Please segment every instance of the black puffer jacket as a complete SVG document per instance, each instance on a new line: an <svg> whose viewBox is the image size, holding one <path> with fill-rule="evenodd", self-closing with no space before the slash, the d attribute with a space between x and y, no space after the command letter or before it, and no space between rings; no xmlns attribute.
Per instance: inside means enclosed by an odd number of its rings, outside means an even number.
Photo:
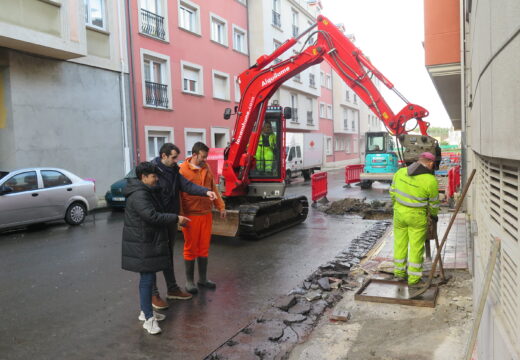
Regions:
<svg viewBox="0 0 520 360"><path fill-rule="evenodd" d="M207 196L206 193L211 190L192 183L179 173L179 167L176 163L173 167L166 166L161 162L159 157L154 158L151 162L158 167L158 174L159 180L158 184L161 189L161 199L167 213L171 213L178 214L180 210L180 190L191 195L202 196Z"/></svg>
<svg viewBox="0 0 520 360"><path fill-rule="evenodd" d="M167 269L170 261L169 258L167 225L178 221L177 215L165 213L160 200L160 189L157 187L153 188L134 178L129 180L124 192L127 199L125 213L122 241L122 268L126 270L137 272L155 272Z"/></svg>

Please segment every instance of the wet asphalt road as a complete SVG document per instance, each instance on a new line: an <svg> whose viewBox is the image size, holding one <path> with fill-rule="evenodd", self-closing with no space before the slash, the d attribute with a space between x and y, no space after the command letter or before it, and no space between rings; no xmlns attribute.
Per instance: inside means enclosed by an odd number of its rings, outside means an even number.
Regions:
<svg viewBox="0 0 520 360"><path fill-rule="evenodd" d="M259 241L223 238L214 239L210 251L209 277L217 283L217 289L199 292L191 301L173 301L166 312L167 318L162 324L163 333L157 337L146 334L138 320L138 275L120 269L120 246L123 212L102 212L91 216L80 227L70 227L61 222L37 229L18 231L0 234L0 359L201 359L240 330L271 300L286 293L322 264L331 259L374 222L353 217L326 216L312 209L306 223ZM342 170L329 173L329 200L347 197L374 199L388 199L387 185L375 185L373 190L363 191L356 187L344 190ZM185 280L182 259L182 236L175 246L175 268L178 281L182 286ZM307 195L310 199L310 184L297 180L288 188L287 195ZM164 294L163 274L158 274L160 288Z"/></svg>

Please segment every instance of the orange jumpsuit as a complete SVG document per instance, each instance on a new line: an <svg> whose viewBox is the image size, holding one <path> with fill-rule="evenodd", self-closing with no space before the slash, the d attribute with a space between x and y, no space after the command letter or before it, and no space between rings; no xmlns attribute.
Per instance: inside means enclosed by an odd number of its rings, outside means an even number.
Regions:
<svg viewBox="0 0 520 360"><path fill-rule="evenodd" d="M181 191L181 208L182 215L188 217L191 221L182 229L185 241L184 246L184 260L194 260L199 257L208 257L212 227L212 212L213 202L207 197L193 196ZM180 173L188 180L198 185L211 189L218 195L214 205L220 211L225 210L225 205L215 183L213 175L208 165L204 164L202 167L198 168L190 163L191 157L188 157L180 166Z"/></svg>

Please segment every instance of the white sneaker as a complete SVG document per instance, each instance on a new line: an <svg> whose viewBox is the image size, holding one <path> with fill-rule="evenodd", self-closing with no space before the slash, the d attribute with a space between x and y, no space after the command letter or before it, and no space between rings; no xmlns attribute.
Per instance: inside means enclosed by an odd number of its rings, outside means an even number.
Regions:
<svg viewBox="0 0 520 360"><path fill-rule="evenodd" d="M152 317L147 320L145 320L143 324L143 328L147 330L150 334L159 334L161 331L160 327L158 326L158 322L156 318L154 317Z"/></svg>
<svg viewBox="0 0 520 360"><path fill-rule="evenodd" d="M153 311L153 315L156 319L158 321L163 321L166 317L166 316L160 313ZM139 317L137 318L141 321L145 321L146 319L143 311L141 311Z"/></svg>

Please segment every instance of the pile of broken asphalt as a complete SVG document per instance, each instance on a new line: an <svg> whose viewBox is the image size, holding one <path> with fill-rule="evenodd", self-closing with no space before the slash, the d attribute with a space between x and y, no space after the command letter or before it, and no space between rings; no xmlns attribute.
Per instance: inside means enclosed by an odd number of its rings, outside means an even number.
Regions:
<svg viewBox="0 0 520 360"><path fill-rule="evenodd" d="M347 214L358 215L365 219L372 219L376 220L389 219L392 217L392 205L390 201L387 202L375 200L367 203L366 199L349 198L335 201L328 203L317 205L316 209L330 215L343 215Z"/></svg>
<svg viewBox="0 0 520 360"><path fill-rule="evenodd" d="M279 298L266 306L258 317L244 327L204 359L208 360L246 359L281 359L286 358L292 349L310 334L327 308L331 307L343 298L344 293L358 286L358 283L352 281L349 277L350 269L359 263L386 231L391 221L378 221L373 226L351 242L350 246L339 253L333 260L321 266L287 295Z"/></svg>

